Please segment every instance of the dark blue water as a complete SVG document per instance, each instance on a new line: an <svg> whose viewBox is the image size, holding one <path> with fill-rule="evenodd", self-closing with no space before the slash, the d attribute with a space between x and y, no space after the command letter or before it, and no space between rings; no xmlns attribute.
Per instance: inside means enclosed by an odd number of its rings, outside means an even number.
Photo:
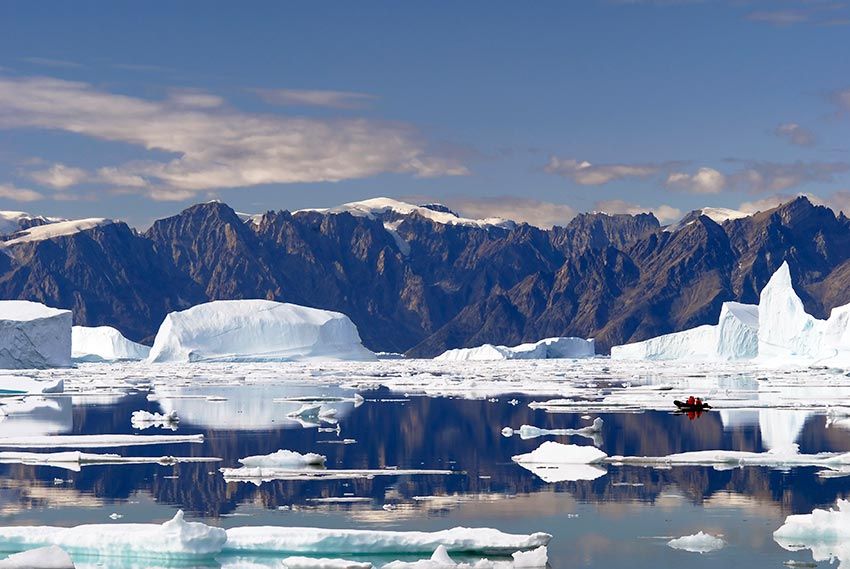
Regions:
<svg viewBox="0 0 850 569"><path fill-rule="evenodd" d="M594 442L581 437L503 438L501 427L527 424L548 428L576 428L588 425L581 413L551 414L527 408L528 398L504 396L495 401L413 397L406 401L375 401L400 397L383 390L361 393L368 399L359 407L346 409L340 420L340 434L303 427L286 419L285 404L278 414L269 400L281 394L260 393L236 403L173 399L170 403L181 416L178 434L203 433L205 443L91 450L137 456L210 456L223 458L220 464L86 466L79 472L44 466L0 465L0 516L2 525L112 523L108 516L114 512L123 516L118 522L161 522L180 507L191 517L224 527L259 524L433 530L459 525L496 527L509 532L547 531L555 536L550 547L551 567L657 567L684 561L693 566L715 566L721 562L775 567L788 559L806 559L806 554L784 552L769 537L787 515L831 505L850 490L850 478L819 478L814 467L784 471L754 467L721 471L703 466L666 469L608 466L606 474L594 480L548 483L510 461L512 455L530 452L547 439L586 445ZM657 456L700 449L765 450L757 423L724 428L719 413L709 412L696 419L660 412L604 414L600 448L609 454ZM453 470L457 473L346 480L277 481L260 484L225 483L217 468L238 466L237 458L274 452L279 449L326 454L329 468L368 469L389 467ZM139 433L130 426L130 414L138 408L158 412L163 408L140 391L109 405L72 404L68 398L58 398L57 424L67 423L66 433ZM850 451L850 431L825 428L822 415L809 417L797 440L803 452ZM703 555L670 550L666 539L700 530L724 534L730 546L719 552ZM361 497L359 501L339 504L332 499ZM335 444L342 439L356 439L355 444ZM144 434L171 432L154 428ZM305 388L318 395L328 390Z"/></svg>

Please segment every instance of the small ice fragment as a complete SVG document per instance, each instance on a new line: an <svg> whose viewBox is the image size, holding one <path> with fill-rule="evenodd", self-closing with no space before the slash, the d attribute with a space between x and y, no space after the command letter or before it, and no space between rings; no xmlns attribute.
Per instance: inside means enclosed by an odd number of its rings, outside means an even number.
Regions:
<svg viewBox="0 0 850 569"><path fill-rule="evenodd" d="M109 515L109 518L113 520L117 520L123 518L123 515L117 513L113 513Z"/></svg>
<svg viewBox="0 0 850 569"><path fill-rule="evenodd" d="M723 539L700 531L696 534L681 537L668 541L667 545L672 548L690 552L703 554L722 549L726 544Z"/></svg>

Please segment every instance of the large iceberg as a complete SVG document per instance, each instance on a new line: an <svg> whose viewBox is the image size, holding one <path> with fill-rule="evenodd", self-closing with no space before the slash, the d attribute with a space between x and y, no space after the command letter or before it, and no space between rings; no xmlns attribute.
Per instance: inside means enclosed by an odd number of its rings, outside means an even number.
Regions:
<svg viewBox="0 0 850 569"><path fill-rule="evenodd" d="M71 367L71 335L72 315L71 311L53 308L34 302L19 300L0 300L0 368L15 369L62 367Z"/></svg>
<svg viewBox="0 0 850 569"><path fill-rule="evenodd" d="M707 325L626 345L613 347L611 353L613 359L656 360L683 359L701 361L731 361L753 359L769 364L793 363L807 365L815 364L839 367L850 367L850 304L834 308L827 320L820 320L806 313L802 301L793 289L789 265L784 263L771 277L761 292L758 305L748 305L732 302L723 303L718 325Z"/></svg>
<svg viewBox="0 0 850 569"><path fill-rule="evenodd" d="M595 353L594 339L585 339L573 337L555 337L511 347L488 344L473 348L450 349L435 358L436 360L449 361L485 361L519 359L559 359L593 357Z"/></svg>
<svg viewBox="0 0 850 569"><path fill-rule="evenodd" d="M117 329L107 326L92 327L72 326L72 357L75 361L90 362L104 362L138 360L143 360L147 358L150 351L150 347L128 340Z"/></svg>
<svg viewBox="0 0 850 569"><path fill-rule="evenodd" d="M377 359L373 353L362 346L357 329L348 317L340 313L265 300L234 300L230 301L216 301L198 305L186 310L168 314L157 334L148 361L153 362L247 361L352 360L357 361L372 361Z"/></svg>

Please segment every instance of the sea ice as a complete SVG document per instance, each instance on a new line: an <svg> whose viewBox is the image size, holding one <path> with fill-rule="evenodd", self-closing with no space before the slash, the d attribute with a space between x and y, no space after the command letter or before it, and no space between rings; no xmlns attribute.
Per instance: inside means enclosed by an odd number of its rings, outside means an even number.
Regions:
<svg viewBox="0 0 850 569"><path fill-rule="evenodd" d="M672 548L690 552L703 554L722 549L726 544L723 539L700 531L696 534L681 537L668 541L667 545Z"/></svg>
<svg viewBox="0 0 850 569"><path fill-rule="evenodd" d="M0 569L75 569L74 563L68 554L58 546L52 545L46 547L42 547L14 554L0 561Z"/></svg>
<svg viewBox="0 0 850 569"><path fill-rule="evenodd" d="M83 466L92 465L119 464L153 464L170 465L189 462L217 462L222 459L210 457L175 457L171 456L149 457L126 457L114 454L103 454L83 453L79 451L72 451L49 453L39 453L3 451L0 455L0 463L6 463L57 467L79 472Z"/></svg>
<svg viewBox="0 0 850 569"><path fill-rule="evenodd" d="M548 561L548 553L545 545L529 551L517 551L512 554L512 561L480 559L472 562L455 562L451 557L444 546L440 544L429 559L414 561L396 561L382 565L382 569L519 569L546 568Z"/></svg>
<svg viewBox="0 0 850 569"><path fill-rule="evenodd" d="M216 301L198 305L186 310L168 314L157 334L148 362L248 361L339 360L373 361L377 359L374 354L362 346L356 327L347 316L340 313L265 300L235 300L231 301Z"/></svg>
<svg viewBox="0 0 850 569"><path fill-rule="evenodd" d="M105 362L120 361L143 360L147 358L151 348L127 339L117 329L107 326L92 327L72 326L72 357L75 361L86 362Z"/></svg>
<svg viewBox="0 0 850 569"><path fill-rule="evenodd" d="M0 542L4 547L21 549L54 545L62 548L71 553L103 555L119 557L154 558L209 558L220 552L228 538L225 530L196 522L186 522L182 511L178 511L174 518L162 524L98 524L82 525L69 528L46 526L14 526L0 527Z"/></svg>
<svg viewBox="0 0 850 569"><path fill-rule="evenodd" d="M50 398L39 396L27 396L22 398L4 397L0 406L0 438L12 436L54 435L72 431L73 424L72 405L68 398Z"/></svg>
<svg viewBox="0 0 850 569"><path fill-rule="evenodd" d="M176 430L179 419L176 411L171 411L163 414L159 413L153 413L143 410L136 410L131 415L131 424L135 429L143 430L152 427L157 427L168 428L172 430Z"/></svg>
<svg viewBox="0 0 850 569"><path fill-rule="evenodd" d="M0 448L66 448L70 447L89 448L119 447L164 444L189 443L203 443L203 434L191 435L137 435L115 434L101 434L99 435L63 435L0 437Z"/></svg>
<svg viewBox="0 0 850 569"><path fill-rule="evenodd" d="M13 369L66 367L72 366L71 355L71 331L72 315L71 311L47 307L40 303L21 300L1 300L0 305L0 368Z"/></svg>
<svg viewBox="0 0 850 569"><path fill-rule="evenodd" d="M227 530L227 541L224 547L225 552L265 554L286 553L357 553L361 554L424 553L432 552L441 545L449 552L465 552L495 555L506 555L547 545L551 538L549 534L539 532L527 535L509 534L490 528L467 528L461 527L435 532L415 532L345 529L304 528L269 526L231 528Z"/></svg>
<svg viewBox="0 0 850 569"><path fill-rule="evenodd" d="M571 337L556 337L544 339L534 343L529 343L511 347L488 344L473 348L464 348L448 350L434 359L440 361L482 361L522 359L565 359L593 357L595 353L594 340Z"/></svg>
<svg viewBox="0 0 850 569"><path fill-rule="evenodd" d="M294 556L283 559L281 563L283 568L288 569L372 569L373 565L369 562L362 562L354 561L338 558L315 558Z"/></svg>
<svg viewBox="0 0 850 569"><path fill-rule="evenodd" d="M258 467L265 468L291 468L305 466L323 466L326 461L326 456L314 453L309 453L303 454L288 450L282 449L270 454L251 456L244 458L238 460L244 467L254 468Z"/></svg>
<svg viewBox="0 0 850 569"><path fill-rule="evenodd" d="M225 482L249 482L258 486L262 483L277 480L333 479L340 480L371 478L378 476L448 475L457 473L455 471L447 470L411 469L386 468L380 469L326 469L318 467L303 466L297 467L258 467L220 468ZM342 445L346 441L339 441Z"/></svg>
<svg viewBox="0 0 850 569"><path fill-rule="evenodd" d="M546 429L528 425L523 425L517 430L507 427L503 428L501 432L503 436L509 437L515 434L519 434L520 438L524 440L546 436L580 436L593 439L596 439L603 427L603 419L597 417L590 426L584 427L577 429Z"/></svg>

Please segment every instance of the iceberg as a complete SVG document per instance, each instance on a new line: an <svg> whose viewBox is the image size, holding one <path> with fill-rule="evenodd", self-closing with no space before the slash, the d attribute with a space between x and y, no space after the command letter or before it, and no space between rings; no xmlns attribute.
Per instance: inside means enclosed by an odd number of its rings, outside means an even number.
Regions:
<svg viewBox="0 0 850 569"><path fill-rule="evenodd" d="M723 539L700 531L696 534L681 537L668 541L667 545L674 549L703 554L722 549L726 544Z"/></svg>
<svg viewBox="0 0 850 569"><path fill-rule="evenodd" d="M836 558L840 562L839 567L846 567L846 562L850 560L850 502L839 499L835 509L824 510L816 509L810 514L789 515L782 526L774 532L773 537L777 544L790 551L799 551L805 549L810 549L814 560L833 562Z"/></svg>
<svg viewBox="0 0 850 569"><path fill-rule="evenodd" d="M92 327L72 326L72 357L75 361L84 362L106 362L144 360L149 356L150 348L141 344L128 340L117 329L107 326Z"/></svg>
<svg viewBox="0 0 850 569"><path fill-rule="evenodd" d="M341 313L264 300L233 300L229 301L215 301L195 306L187 310L169 313L160 327L148 358L148 362L250 361L348 361L377 361L375 354L363 347L356 327L349 318Z"/></svg>
<svg viewBox="0 0 850 569"><path fill-rule="evenodd" d="M718 324L702 326L630 344L612 347L611 359L630 360L663 360L728 361L752 360L771 365L784 364L817 365L850 368L850 304L834 308L827 320L820 320L806 313L803 303L793 288L789 266L786 261L771 277L761 292L758 305L748 305L732 302L723 303Z"/></svg>
<svg viewBox="0 0 850 569"><path fill-rule="evenodd" d="M257 554L296 553L356 553L361 554L430 553L442 545L447 552L462 552L495 555L508 555L514 552L534 549L548 544L552 536L541 532L526 535L508 534L492 528L470 528L460 527L434 532L307 528L267 526L228 528L224 551Z"/></svg>
<svg viewBox="0 0 850 569"><path fill-rule="evenodd" d="M237 460L245 467L259 467L272 468L277 467L288 468L304 466L324 466L326 460L326 456L313 453L309 453L303 454L288 450L282 449L270 454L251 456Z"/></svg>
<svg viewBox="0 0 850 569"><path fill-rule="evenodd" d="M88 524L69 528L46 526L14 526L0 527L0 543L4 548L29 549L34 547L57 546L72 554L98 555L120 557L179 559L210 558L220 552L228 538L225 530L196 522L186 522L182 511L178 511L172 519L162 524Z"/></svg>
<svg viewBox="0 0 850 569"><path fill-rule="evenodd" d="M62 548L55 546L47 546L26 551L10 555L7 559L0 560L0 569L75 569L74 563L68 554Z"/></svg>
<svg viewBox="0 0 850 569"><path fill-rule="evenodd" d="M513 456L512 460L548 483L585 480L594 480L605 475L607 471L599 466L607 457L606 453L592 446L566 445L547 440L531 453Z"/></svg>
<svg viewBox="0 0 850 569"><path fill-rule="evenodd" d="M488 344L473 348L462 348L448 350L435 358L435 360L446 361L488 361L522 359L570 359L591 357L595 356L595 344L593 339L585 339L573 337L555 337L511 347Z"/></svg>
<svg viewBox="0 0 850 569"><path fill-rule="evenodd" d="M71 333L72 315L71 311L47 307L40 303L20 300L2 300L0 304L0 368L13 369L68 367L72 366L71 355Z"/></svg>

